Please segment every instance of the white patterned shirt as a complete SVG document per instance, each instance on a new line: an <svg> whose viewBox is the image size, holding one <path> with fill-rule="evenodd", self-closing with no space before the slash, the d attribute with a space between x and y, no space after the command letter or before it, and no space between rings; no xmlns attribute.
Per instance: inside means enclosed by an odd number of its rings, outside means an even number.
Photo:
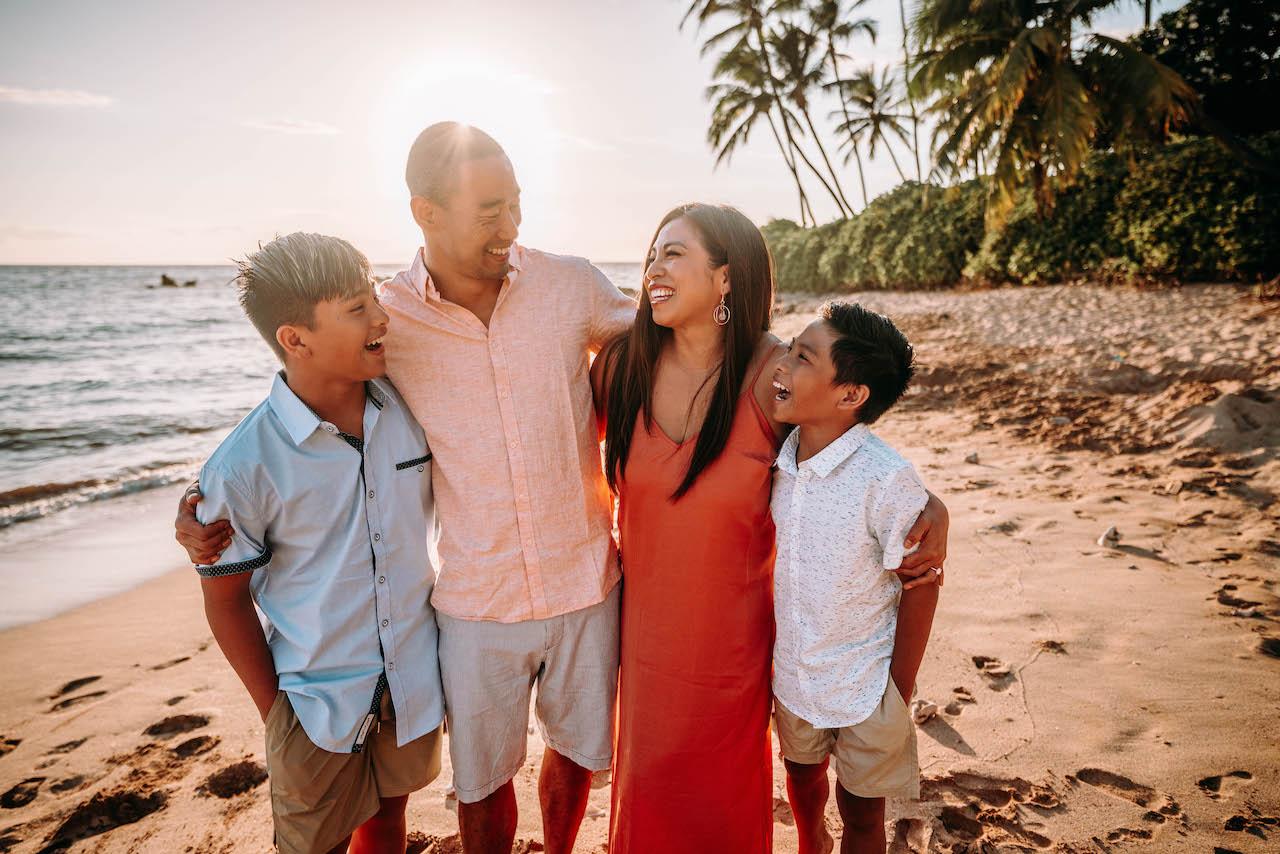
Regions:
<svg viewBox="0 0 1280 854"><path fill-rule="evenodd" d="M860 423L803 463L796 460L800 429L794 430L780 449L770 506L777 531L777 555L774 575L776 628L773 685L774 696L791 711L817 728L839 728L863 722L874 711L886 690L894 644L901 583L893 572L904 556L903 540L927 502L927 492L911 464Z"/></svg>

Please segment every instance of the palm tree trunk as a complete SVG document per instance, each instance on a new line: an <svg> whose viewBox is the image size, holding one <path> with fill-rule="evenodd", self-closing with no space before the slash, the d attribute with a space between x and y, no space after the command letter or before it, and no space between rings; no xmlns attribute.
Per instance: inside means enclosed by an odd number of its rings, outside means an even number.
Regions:
<svg viewBox="0 0 1280 854"><path fill-rule="evenodd" d="M793 160L789 156L770 113L765 114L773 136L787 166L792 175L797 189L800 212L801 224L805 226L806 211L808 200L800 176Z"/></svg>
<svg viewBox="0 0 1280 854"><path fill-rule="evenodd" d="M837 59L828 33L828 56L832 69L832 73L840 99L842 112L845 119L845 127L850 127L852 123L845 94L843 80L839 77ZM869 204L864 176L863 167L857 140L851 135L850 143L855 156L864 208Z"/></svg>
<svg viewBox="0 0 1280 854"><path fill-rule="evenodd" d="M1151 25L1152 0L1144 0L1144 29L1149 29Z"/></svg>
<svg viewBox="0 0 1280 854"><path fill-rule="evenodd" d="M852 207L849 203L838 180L837 175L822 144L817 130L805 105L800 105L800 110L813 137L821 157L830 175L838 196L837 204L840 209L842 217L846 218L852 215Z"/></svg>
<svg viewBox="0 0 1280 854"><path fill-rule="evenodd" d="M906 175L903 171L894 153L892 145L889 143L888 139L884 139L884 146L889 152L893 163L900 176L901 179L904 183L908 180Z"/></svg>
<svg viewBox="0 0 1280 854"><path fill-rule="evenodd" d="M908 33L905 14L905 0L899 0L900 20L903 32L904 74L905 91L912 121L912 150L916 168L917 181L922 183L922 176L919 152L919 120L910 87L910 54L908 42Z"/></svg>
<svg viewBox="0 0 1280 854"><path fill-rule="evenodd" d="M757 49L760 57L764 64L770 93L781 114L783 132L792 155L791 163L794 171L795 167L794 155L799 151L799 147L791 132L790 125L786 118L785 107L785 102L778 88L767 46L767 41L763 30L762 19L759 12L753 8L751 23L752 29L756 36L758 41ZM820 181L824 182L821 175L814 170ZM799 156L804 157L801 151ZM812 210L810 205L810 214Z"/></svg>
<svg viewBox="0 0 1280 854"><path fill-rule="evenodd" d="M831 196L842 216L845 210L838 195L822 173L807 156L801 147L797 146L795 150L800 158L828 192ZM784 118L783 125L788 124Z"/></svg>

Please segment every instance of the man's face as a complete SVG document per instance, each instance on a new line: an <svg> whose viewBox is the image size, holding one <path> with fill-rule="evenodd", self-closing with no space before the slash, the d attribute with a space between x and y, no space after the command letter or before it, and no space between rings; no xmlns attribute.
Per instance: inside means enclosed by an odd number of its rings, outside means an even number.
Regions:
<svg viewBox="0 0 1280 854"><path fill-rule="evenodd" d="M306 344L308 369L342 380L363 381L383 376L386 372L384 338L388 330L389 317L379 304L371 285L356 296L327 300L316 304L311 328L295 327L302 343Z"/></svg>
<svg viewBox="0 0 1280 854"><path fill-rule="evenodd" d="M434 262L444 261L456 274L483 280L502 280L508 274L510 251L521 223L520 190L511 163L506 156L496 155L463 162L460 166L447 198L442 202L433 203L432 222L424 227Z"/></svg>

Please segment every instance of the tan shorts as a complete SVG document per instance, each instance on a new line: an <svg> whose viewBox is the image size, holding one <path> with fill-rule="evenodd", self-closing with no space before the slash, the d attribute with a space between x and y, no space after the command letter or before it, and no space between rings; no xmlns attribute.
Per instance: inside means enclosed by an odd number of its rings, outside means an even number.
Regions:
<svg viewBox="0 0 1280 854"><path fill-rule="evenodd" d="M618 670L620 582L601 603L556 617L512 623L460 620L438 611L440 665L444 691L454 787L461 803L480 802L510 780L526 761L531 689L537 684L536 713L545 744L580 766L597 772L611 767Z"/></svg>
<svg viewBox="0 0 1280 854"><path fill-rule="evenodd" d="M441 759L441 732L440 727L400 748L396 744L395 721L388 691L384 694L380 724L371 730L362 753L335 753L319 748L310 741L297 718L285 692L279 692L266 719L266 755L277 849L285 854L330 851L378 811L380 798L400 797L424 787L439 775Z"/></svg>
<svg viewBox="0 0 1280 854"><path fill-rule="evenodd" d="M918 798L920 790L915 728L907 706L891 677L880 703L868 718L857 724L840 728L816 728L775 700L775 721L782 753L787 760L800 764L818 764L832 755L838 783L849 793L864 798Z"/></svg>

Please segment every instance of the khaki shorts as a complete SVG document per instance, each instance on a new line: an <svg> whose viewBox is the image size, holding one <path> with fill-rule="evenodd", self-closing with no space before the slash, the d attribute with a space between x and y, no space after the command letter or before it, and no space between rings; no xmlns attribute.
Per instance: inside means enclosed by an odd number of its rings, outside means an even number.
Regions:
<svg viewBox="0 0 1280 854"><path fill-rule="evenodd" d="M840 728L816 728L775 700L775 721L782 753L787 760L799 764L819 764L829 756L833 756L837 780L844 789L855 796L866 798L918 798L920 790L915 729L908 708L890 677L885 692L878 706L867 719L857 724Z"/></svg>
<svg viewBox="0 0 1280 854"><path fill-rule="evenodd" d="M620 583L600 603L556 617L512 623L463 620L438 612L440 665L445 698L449 745L455 790L461 803L482 801L512 778L526 761L530 694L537 683L536 714L546 745L585 769L596 771L611 767L618 670Z"/></svg>
<svg viewBox="0 0 1280 854"><path fill-rule="evenodd" d="M441 751L440 727L400 748L396 744L395 721L388 691L384 693L381 720L371 731L361 753L335 753L319 748L310 741L297 718L285 692L279 692L266 719L266 753L276 844L280 853L326 852L338 845L378 811L380 798L391 798L409 794L429 784L440 773Z"/></svg>

